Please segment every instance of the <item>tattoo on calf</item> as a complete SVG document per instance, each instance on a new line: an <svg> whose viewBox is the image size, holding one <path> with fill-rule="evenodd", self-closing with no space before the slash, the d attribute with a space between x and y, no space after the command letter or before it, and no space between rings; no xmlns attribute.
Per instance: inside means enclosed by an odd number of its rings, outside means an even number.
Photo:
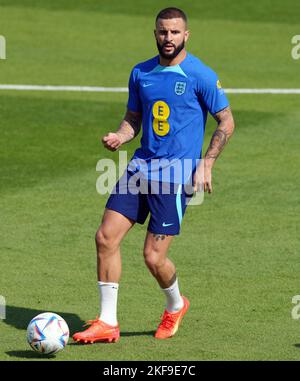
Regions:
<svg viewBox="0 0 300 381"><path fill-rule="evenodd" d="M170 280L169 282L170 286L168 287L171 287L175 282L177 277L175 272L174 274Z"/></svg>
<svg viewBox="0 0 300 381"><path fill-rule="evenodd" d="M154 234L152 234L156 241L160 240L164 240L168 235Z"/></svg>

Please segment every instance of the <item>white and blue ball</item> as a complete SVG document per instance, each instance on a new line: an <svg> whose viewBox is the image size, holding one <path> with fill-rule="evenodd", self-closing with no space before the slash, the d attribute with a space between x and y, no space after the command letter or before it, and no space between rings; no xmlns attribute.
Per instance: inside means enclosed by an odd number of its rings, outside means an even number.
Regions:
<svg viewBox="0 0 300 381"><path fill-rule="evenodd" d="M30 322L27 328L27 340L30 345L34 350L43 354L53 354L58 352L62 350L67 344L69 337L69 330L68 326L66 322L62 317L55 313L50 312L46 312L38 315L33 318Z"/></svg>

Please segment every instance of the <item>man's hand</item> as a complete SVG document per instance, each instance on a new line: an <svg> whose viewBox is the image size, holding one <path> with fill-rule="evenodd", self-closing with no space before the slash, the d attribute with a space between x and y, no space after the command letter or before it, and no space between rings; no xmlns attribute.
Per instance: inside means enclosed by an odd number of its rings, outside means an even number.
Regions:
<svg viewBox="0 0 300 381"><path fill-rule="evenodd" d="M105 148L111 151L116 151L121 145L130 141L136 136L137 136L140 130L141 126L142 114L138 112L133 112L128 109L123 120L120 125L118 130L114 133L110 132L102 138L102 142Z"/></svg>
<svg viewBox="0 0 300 381"><path fill-rule="evenodd" d="M212 193L212 164L210 160L208 159L202 159L199 164L194 175L193 180L193 188L194 192L200 192L204 191L205 192Z"/></svg>
<svg viewBox="0 0 300 381"><path fill-rule="evenodd" d="M105 148L106 148L111 151L116 151L123 143L122 136L119 134L110 132L102 138L102 142Z"/></svg>

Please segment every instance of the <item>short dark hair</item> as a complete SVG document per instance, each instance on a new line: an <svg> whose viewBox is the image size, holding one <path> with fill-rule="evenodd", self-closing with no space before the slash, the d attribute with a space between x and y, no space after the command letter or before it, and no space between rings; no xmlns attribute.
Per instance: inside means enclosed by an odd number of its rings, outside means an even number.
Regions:
<svg viewBox="0 0 300 381"><path fill-rule="evenodd" d="M182 18L185 22L187 25L187 17L186 15L181 9L173 7L169 7L160 11L157 16L155 21L157 22L158 19L167 19L178 18Z"/></svg>

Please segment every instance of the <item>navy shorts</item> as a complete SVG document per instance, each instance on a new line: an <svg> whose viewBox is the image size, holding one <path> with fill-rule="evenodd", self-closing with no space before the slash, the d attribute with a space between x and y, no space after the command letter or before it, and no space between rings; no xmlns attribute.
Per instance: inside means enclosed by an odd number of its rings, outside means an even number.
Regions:
<svg viewBox="0 0 300 381"><path fill-rule="evenodd" d="M150 218L148 226L148 231L157 234L174 235L178 235L180 231L180 226L188 203L192 196L192 191L191 194L186 193L185 187L181 184L154 182L138 179L136 182L132 173L126 171L115 186L106 204L106 208L111 209L120 213L130 219L140 224L144 224L150 212Z"/></svg>

